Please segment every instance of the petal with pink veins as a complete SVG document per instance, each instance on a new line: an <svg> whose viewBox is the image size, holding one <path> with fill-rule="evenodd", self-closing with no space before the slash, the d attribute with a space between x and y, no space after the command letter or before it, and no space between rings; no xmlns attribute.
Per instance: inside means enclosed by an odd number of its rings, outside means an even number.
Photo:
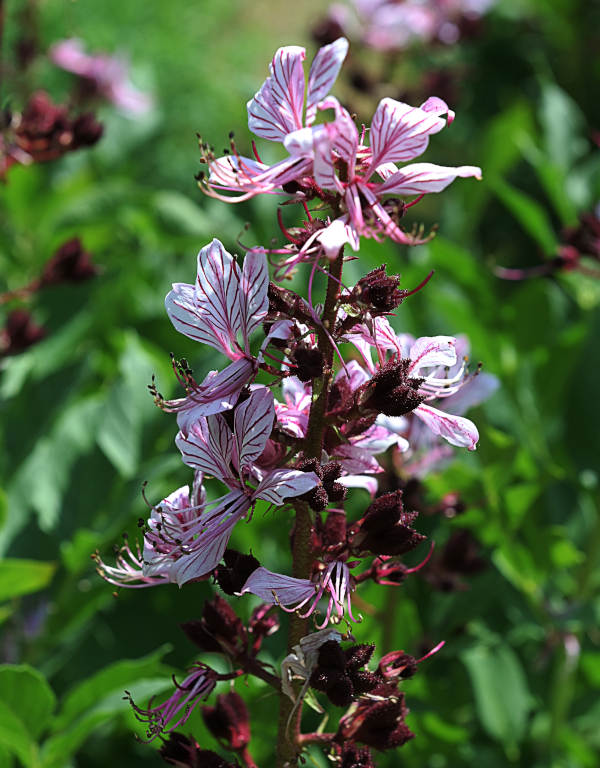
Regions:
<svg viewBox="0 0 600 768"><path fill-rule="evenodd" d="M170 572L170 579L180 586L190 581L205 576L215 569L222 558L233 529L237 522L245 516L250 506L247 497L239 491L234 491L224 496L218 507L204 514L207 519L206 528L201 531L197 537L185 546L188 552L177 559L171 567Z"/></svg>
<svg viewBox="0 0 600 768"><path fill-rule="evenodd" d="M474 177L480 180L482 176L481 168L472 166L446 167L428 163L415 163L402 168L386 178L384 182L379 188L380 194L394 194L405 195L427 193L436 193L441 191L457 178L463 178Z"/></svg>
<svg viewBox="0 0 600 768"><path fill-rule="evenodd" d="M241 309L239 299L239 268L234 260L219 241L215 239L211 243L203 248L198 255L198 270L196 287L181 283L173 284L173 290L166 295L165 304L167 313L176 330L189 338L214 347L235 361L241 354L237 349L236 335L241 327Z"/></svg>
<svg viewBox="0 0 600 768"><path fill-rule="evenodd" d="M240 300L242 316L242 329L246 341L250 334L261 325L267 314L269 304L267 295L269 282L268 270L265 251L261 248L255 248L246 253L244 260L240 285Z"/></svg>
<svg viewBox="0 0 600 768"><path fill-rule="evenodd" d="M193 468L214 476L226 483L231 482L232 474L229 466L233 450L234 442L233 436L223 417L218 414L207 418L202 417L191 426L187 435L179 432L175 440L176 444L182 455L183 462Z"/></svg>
<svg viewBox="0 0 600 768"><path fill-rule="evenodd" d="M312 472L305 472L289 469L280 469L269 473L261 482L252 495L252 500L259 499L265 500L279 507L285 503L285 499L298 496L312 489L320 482L318 476Z"/></svg>
<svg viewBox="0 0 600 768"><path fill-rule="evenodd" d="M332 43L319 49L312 63L309 74L306 104L306 124L310 126L314 121L316 115L317 105L328 93L336 79L347 54L349 45L347 40L342 37Z"/></svg>
<svg viewBox="0 0 600 768"><path fill-rule="evenodd" d="M168 401L169 409L178 412L177 420L178 426L182 433L187 434L193 424L200 418L232 409L238 400L241 390L254 374L255 368L253 361L247 358L240 358L221 371L211 371L200 384L190 391L186 397L173 401Z"/></svg>
<svg viewBox="0 0 600 768"><path fill-rule="evenodd" d="M455 120L455 112L449 108L445 101L438 97L432 96L427 99L420 107L424 111L433 113L437 115L446 115L447 125L449 125Z"/></svg>
<svg viewBox="0 0 600 768"><path fill-rule="evenodd" d="M453 445L460 447L464 447L475 451L479 437L478 431L473 422L466 418L442 412L426 404L420 404L413 412L415 416L422 420L434 434L439 435Z"/></svg>
<svg viewBox="0 0 600 768"><path fill-rule="evenodd" d="M370 139L372 154L372 168L374 169L384 163L393 162L405 162L413 159L424 152L428 144L428 137L442 130L447 122L434 113L385 97L379 104L374 115L370 131Z"/></svg>
<svg viewBox="0 0 600 768"><path fill-rule="evenodd" d="M350 474L377 473L383 472L382 468L373 456L369 451L354 445L348 444L342 444L336 448L333 454L333 458L341 463L344 470Z"/></svg>
<svg viewBox="0 0 600 768"><path fill-rule="evenodd" d="M409 371L411 375L418 375L421 369L438 366L450 367L456 364L457 360L456 349L456 338L448 336L436 336L434 337L421 337L417 339L411 347L409 355L411 360Z"/></svg>
<svg viewBox="0 0 600 768"><path fill-rule="evenodd" d="M247 104L249 129L257 135L272 141L283 141L286 135L304 126L302 118L304 99L305 81L302 63L305 57L305 49L297 46L287 46L281 48L276 52L270 65L270 75L256 94Z"/></svg>
<svg viewBox="0 0 600 768"><path fill-rule="evenodd" d="M248 578L239 594L252 593L268 603L278 603L285 606L301 603L315 596L316 592L315 584L307 579L300 579L272 572L263 567L258 567Z"/></svg>
<svg viewBox="0 0 600 768"><path fill-rule="evenodd" d="M234 418L234 438L238 464L241 471L249 464L257 459L262 453L272 430L275 418L274 398L271 391L264 386L251 393L250 397L236 408Z"/></svg>

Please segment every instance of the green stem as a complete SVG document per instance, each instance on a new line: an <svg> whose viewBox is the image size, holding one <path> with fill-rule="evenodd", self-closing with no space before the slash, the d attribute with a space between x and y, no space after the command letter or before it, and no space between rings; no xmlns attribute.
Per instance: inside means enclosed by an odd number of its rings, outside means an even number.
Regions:
<svg viewBox="0 0 600 768"><path fill-rule="evenodd" d="M324 358L324 373L320 382L313 381L313 399L309 416L309 422L303 448L304 457L321 459L325 426L324 420L333 370L334 349L325 330L319 327L317 331L318 347ZM301 707L290 721L293 703L283 692L280 699L277 751L277 768L292 768L297 765L300 750L300 733ZM296 514L292 552L293 560L293 577L306 579L310 578L313 560L313 553L311 548L312 518L308 505L298 501L295 505ZM341 249L336 259L330 266L326 297L322 317L323 326L331 333L335 325L343 262L343 249ZM291 614L288 633L288 653L309 631L309 619L302 619L296 614Z"/></svg>

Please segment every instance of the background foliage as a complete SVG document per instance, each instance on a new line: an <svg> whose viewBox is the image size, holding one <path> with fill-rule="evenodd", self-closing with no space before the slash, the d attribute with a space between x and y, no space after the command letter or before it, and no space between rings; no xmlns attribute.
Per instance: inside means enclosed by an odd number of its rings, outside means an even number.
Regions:
<svg viewBox="0 0 600 768"><path fill-rule="evenodd" d="M81 36L92 50L128 51L136 83L155 93L156 110L135 121L104 107L105 136L93 150L72 154L52 164L13 168L0 192L0 269L5 291L31 281L61 242L79 235L102 272L92 281L46 288L26 304L48 338L1 363L0 615L4 666L0 667L0 764L34 766L162 765L157 755L130 735L139 728L121 694L126 687L139 700L170 687L169 675L194 659L194 650L176 625L197 616L212 588L204 583L119 593L95 576L89 555L98 548L110 559L110 547L147 512L139 491L144 480L155 501L190 479L173 447L175 421L154 407L145 387L155 372L164 395L174 392L168 352L186 356L200 373L212 367L212 350L198 348L174 332L162 307L171 282L192 280L197 249L216 235L231 249L247 221L244 243L268 243L275 233L275 200L259 200L234 208L202 198L193 178L197 165L196 130L219 148L232 128L246 153L245 103L259 86L276 46L310 43L309 30L325 9L315 2L285 5L234 0L218 3L47 0L36 9L40 50L62 37ZM499 2L476 37L450 49L417 50L389 74L392 96L419 91L422 73L434 68L460 72L452 105L459 115L453 127L433 140L427 161L483 166L483 182L461 183L415 208L410 220L439 224L439 235L429 245L412 250L367 242L351 269L355 278L384 261L411 288L435 267L432 283L399 309L396 328L420 334L467 333L475 359L501 379L500 391L474 415L483 435L476 455L462 455L426 483L427 498L433 505L448 492L459 492L467 510L455 517L421 516L418 529L434 538L440 552L453 531L468 529L479 543L485 570L461 580L465 589L440 591L423 575L394 590L366 588L359 608L367 618L354 632L358 641L376 641L380 654L399 647L415 655L445 638L447 646L406 684L410 727L418 736L394 756L381 756L379 765L594 768L600 746L600 637L598 484L599 280L574 272L520 282L501 281L493 266L533 266L556 255L561 231L600 201L599 154L592 137L600 126L597 2ZM287 519L255 516L253 524L236 528L233 545L253 549L272 570L286 570ZM252 680L245 691L252 705L253 751L258 764L269 766L277 698ZM5 81L2 96L18 108L32 88L44 86L60 101L71 80L40 57L25 81ZM25 1L7 3L3 59L12 57ZM373 96L340 86L339 94L368 120L374 105ZM187 729L210 747L200 716L194 713ZM283 631L267 645L274 661L283 657ZM251 600L238 603L249 614Z"/></svg>

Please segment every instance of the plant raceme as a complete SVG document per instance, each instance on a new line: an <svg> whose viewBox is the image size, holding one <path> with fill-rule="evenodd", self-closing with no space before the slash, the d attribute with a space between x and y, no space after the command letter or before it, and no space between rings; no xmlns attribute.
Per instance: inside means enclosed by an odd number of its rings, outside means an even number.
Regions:
<svg viewBox="0 0 600 768"><path fill-rule="evenodd" d="M147 725L149 740L184 724L195 705L210 694L219 682L252 673L281 692L277 766L295 766L307 744L320 743L335 766L374 766L370 749L394 749L413 737L404 720L407 711L400 683L417 670L418 662L400 650L386 654L375 671L367 669L376 647L352 644L352 595L366 580L394 586L419 568L407 568L400 559L425 539L412 526L418 512L405 508L402 490L393 490L390 458L431 469L455 447L475 450L479 437L476 426L462 414L496 388L494 377L467 372L467 340L446 335L416 338L394 332L388 318L415 290L400 288L400 278L379 267L348 288L342 280L346 246L357 252L364 237L415 245L427 239L421 231L406 232L400 224L404 211L425 194L439 192L458 177L480 177L480 169L472 166L448 167L412 161L424 152L430 138L454 119L454 113L435 96L418 107L383 98L367 133L329 93L348 50L343 37L318 51L305 80L303 48L289 46L276 51L268 78L248 105L248 126L259 138L281 143L288 156L270 166L239 154L233 142L230 154L217 159L207 143L201 145L208 172L198 180L205 193L231 203L261 194L276 194L300 205L305 219L290 231L278 219L287 244L280 249L248 248L241 262L216 239L200 248L194 284L175 283L165 299L167 313L177 332L219 351L229 362L197 382L185 361L174 361L175 373L184 390L182 398L165 401L154 382L150 388L159 407L176 414L179 430L175 442L185 464L193 470L193 481L151 507L141 546L124 543L113 566L97 558L99 571L110 583L128 588L187 583L213 576L224 593L244 601L251 592L262 600L245 627L227 601L218 595L204 605L202 618L183 627L203 653L221 653L232 671L222 675L199 660L167 702L134 710ZM241 553L228 546L233 529L242 520L249 522L259 500L282 522L284 508L294 513L288 573L276 573L260 563L261 552ZM204 711L218 737L247 767L255 764L248 750L250 728L247 713L237 693ZM310 688L344 711L336 731L301 732L303 702ZM174 765L234 765L176 732L160 751ZM290 613L287 657L278 676L259 658L263 640L279 628L278 611ZM283 287L277 281L299 269L308 269L306 296ZM345 507L349 493L370 500L359 519L350 519ZM327 276L326 294L321 304L312 297L317 271ZM208 502L203 483L213 477L222 487L220 495ZM274 281L269 280L268 259L274 262Z"/></svg>

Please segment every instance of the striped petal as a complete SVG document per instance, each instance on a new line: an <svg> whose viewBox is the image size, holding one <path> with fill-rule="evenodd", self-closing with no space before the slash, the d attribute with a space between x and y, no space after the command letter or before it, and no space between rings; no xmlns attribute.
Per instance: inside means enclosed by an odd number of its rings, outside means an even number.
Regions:
<svg viewBox="0 0 600 768"><path fill-rule="evenodd" d="M305 57L305 49L297 46L289 46L278 49L270 65L271 73L253 99L248 102L248 127L254 134L273 141L282 141L287 134L303 127L302 117L304 100L305 81L302 63Z"/></svg>
<svg viewBox="0 0 600 768"><path fill-rule="evenodd" d="M310 126L316 117L317 105L328 93L336 79L347 54L349 45L347 40L342 37L330 44L320 48L312 63L309 75L306 105L306 125Z"/></svg>
<svg viewBox="0 0 600 768"><path fill-rule="evenodd" d="M442 130L447 122L436 114L386 97L379 104L374 115L370 130L370 139L372 154L372 169L389 162L403 162L411 160L424 152L428 144L428 136Z"/></svg>
<svg viewBox="0 0 600 768"><path fill-rule="evenodd" d="M271 391L264 386L251 393L249 398L236 408L234 419L234 437L237 455L237 459L240 470L258 458L263 452L267 441L271 433L275 418L274 397Z"/></svg>

